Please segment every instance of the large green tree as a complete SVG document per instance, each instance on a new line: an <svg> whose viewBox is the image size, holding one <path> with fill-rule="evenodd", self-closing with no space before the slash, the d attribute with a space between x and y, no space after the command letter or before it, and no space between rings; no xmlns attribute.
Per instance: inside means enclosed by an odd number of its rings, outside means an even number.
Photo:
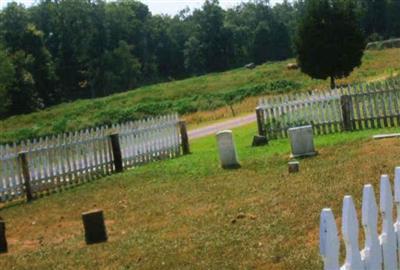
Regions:
<svg viewBox="0 0 400 270"><path fill-rule="evenodd" d="M331 82L331 87L335 88L335 79L346 77L352 72L355 67L360 66L365 46L365 40L354 12L354 7L351 1L335 0L308 0L306 3L306 10L300 22L296 42L297 57L301 70L312 77L318 79L325 79L330 78Z"/></svg>
<svg viewBox="0 0 400 270"><path fill-rule="evenodd" d="M11 60L2 46L0 46L0 101L1 99L0 106L0 118L7 116L10 110L11 102L10 94L9 92L14 82L15 71Z"/></svg>

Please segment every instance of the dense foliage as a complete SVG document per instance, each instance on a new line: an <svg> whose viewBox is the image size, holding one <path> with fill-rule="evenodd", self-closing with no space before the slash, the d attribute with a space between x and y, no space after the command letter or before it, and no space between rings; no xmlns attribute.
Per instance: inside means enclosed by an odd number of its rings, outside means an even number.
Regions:
<svg viewBox="0 0 400 270"><path fill-rule="evenodd" d="M355 13L355 9L351 1L335 0L308 0L305 13L299 25L298 36L296 42L296 47L298 55L298 62L302 71L314 78L321 79L325 79L329 77L331 80L331 88L335 88L335 78L340 78L347 77L354 68L361 65L361 60L365 46L365 40L358 23Z"/></svg>
<svg viewBox="0 0 400 270"><path fill-rule="evenodd" d="M147 6L135 0L120 0L107 2L103 0L41 0L30 8L13 2L0 11L0 119L15 114L26 113L72 100L105 96L155 82L175 80L194 75L226 70L252 62L257 63L285 59L294 55L294 39L299 19L304 12L304 0L286 1L271 7L268 0L254 0L227 10L221 8L217 0L207 0L201 9L193 10L183 10L177 16L157 15L151 14ZM366 36L373 40L400 35L400 6L398 0L349 0L354 1L355 12L361 17L360 24Z"/></svg>

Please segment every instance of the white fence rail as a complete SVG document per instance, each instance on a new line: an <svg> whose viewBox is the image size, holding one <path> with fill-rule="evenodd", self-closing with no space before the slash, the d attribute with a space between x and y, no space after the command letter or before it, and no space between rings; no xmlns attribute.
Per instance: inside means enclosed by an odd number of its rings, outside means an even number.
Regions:
<svg viewBox="0 0 400 270"><path fill-rule="evenodd" d="M169 115L146 120L127 123L110 127L104 127L50 137L42 138L11 145L0 145L0 201L9 201L25 195L29 189L33 196L38 196L97 178L114 172L116 168L110 134L118 133L118 145L121 155L121 165L124 169L133 167L156 160L171 158L180 155L181 138L180 129L180 123L177 115ZM26 164L26 170L24 174L24 164Z"/></svg>
<svg viewBox="0 0 400 270"><path fill-rule="evenodd" d="M363 190L362 205L362 217L361 221L364 231L364 248L360 252L359 243L359 223L355 206L351 196L345 196L343 201L342 218L342 235L346 250L344 263L341 267L339 262L340 248L340 244L335 219L332 210L328 208L322 210L320 221L320 252L323 259L325 270L395 270L399 269L400 249L400 166L395 169L394 192L394 201L389 177L386 175L381 175L379 209L376 201L372 185L365 185ZM378 216L380 210L382 221L381 228L381 234L378 233ZM396 206L397 218L395 222L393 220L393 200Z"/></svg>

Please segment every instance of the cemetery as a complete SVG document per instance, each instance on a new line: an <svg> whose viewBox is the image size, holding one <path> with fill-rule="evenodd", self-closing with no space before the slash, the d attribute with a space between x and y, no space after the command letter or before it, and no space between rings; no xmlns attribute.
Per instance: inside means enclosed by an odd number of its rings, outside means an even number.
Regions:
<svg viewBox="0 0 400 270"><path fill-rule="evenodd" d="M316 269L335 270L341 268L351 270L397 270L399 263L397 238L400 214L392 218L393 202L399 214L400 190L400 170L398 166L398 152L400 148L398 129L400 114L398 103L398 78L383 82L387 87L364 93L362 86L353 90L334 89L327 92L262 99L255 111L257 123L230 130L221 130L211 135L190 140L185 122L174 114L36 139L0 146L0 255L0 269L8 268L24 264L19 258L24 255L36 268L49 268L54 261L40 260L40 253L44 252L56 257L57 264L73 269L87 257L96 259L100 268L109 267L113 249L128 254L115 260L114 268L123 264L130 267L159 268L160 264L172 268L180 268L186 260L197 267L233 268L237 264L241 267L288 269ZM359 234L361 225L365 232L365 245L360 245ZM373 187L380 184L379 209ZM361 196L356 192L364 185L360 212L356 212ZM217 254L221 248L223 254L210 257L205 261L198 260L210 254ZM340 235L337 218L342 213ZM230 260L219 260L220 256L230 256ZM343 208L337 199L344 196ZM30 209L25 214L21 214L22 209ZM69 255L60 256L66 249ZM394 191L390 179L394 179ZM383 220L379 224L379 212Z"/></svg>
<svg viewBox="0 0 400 270"><path fill-rule="evenodd" d="M252 139L258 128L255 123L243 128L223 131L213 135L190 141L190 154L171 159L154 161L119 174L113 174L37 199L28 204L16 201L6 205L1 211L0 249L4 252L0 261L0 268L22 265L26 259L37 268L48 268L54 262L40 259L39 253L52 254L57 264L67 267L78 267L77 263L91 265L87 258L96 258L99 267L113 267L119 265L148 268L159 268L162 264L168 268L180 268L186 261L197 268L208 267L233 268L237 266L270 267L285 269L324 269L328 256L337 254L329 249L318 249L320 220L330 219L326 209L320 218L321 210L329 206L334 216L340 216L342 207L340 198L351 194L357 210L361 198L360 189L367 184L379 186L379 174L389 173L389 179L394 179L393 169L398 165L398 154L400 143L396 137L376 140L371 137L377 134L394 134L396 129L392 127L334 134L305 136L300 131L301 144L307 148L298 150L299 134L289 132L289 137L269 141L267 145L252 147ZM100 243L87 245L92 242L84 216L99 211L101 219L93 224ZM115 249L120 255L112 264L108 259ZM339 265L351 260L343 257L334 257ZM21 209L29 208L29 212L21 216ZM334 240L334 233L326 237ZM291 159L290 154L295 154L296 159ZM231 260L219 260L228 256ZM307 155L318 151L318 155Z"/></svg>
<svg viewBox="0 0 400 270"><path fill-rule="evenodd" d="M165 13L142 0L0 0L0 269L152 269L383 270L400 270L400 93L399 2L392 0L292 0L218 1L180 1L187 8ZM169 9L179 2L168 1ZM158 1L158 8L168 2Z"/></svg>

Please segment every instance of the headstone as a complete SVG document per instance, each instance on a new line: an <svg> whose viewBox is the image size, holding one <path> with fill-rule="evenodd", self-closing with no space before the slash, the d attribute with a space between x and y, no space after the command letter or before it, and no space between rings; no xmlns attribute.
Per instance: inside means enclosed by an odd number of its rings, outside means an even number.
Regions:
<svg viewBox="0 0 400 270"><path fill-rule="evenodd" d="M292 152L291 157L293 158L307 156L312 156L316 155L313 138L313 130L311 125L306 126L296 127L288 129L288 133L291 145Z"/></svg>
<svg viewBox="0 0 400 270"><path fill-rule="evenodd" d="M232 132L231 130L223 130L225 131L221 131L216 134L219 153L221 165L224 169L232 168L236 168L240 167L240 165L238 161L236 150L233 139Z"/></svg>
<svg viewBox="0 0 400 270"><path fill-rule="evenodd" d="M299 172L299 162L297 161L290 161L288 164L288 169L289 173L295 173Z"/></svg>
<svg viewBox="0 0 400 270"><path fill-rule="evenodd" d="M7 253L8 249L8 246L6 238L6 232L5 221L0 218L0 253Z"/></svg>
<svg viewBox="0 0 400 270"><path fill-rule="evenodd" d="M258 146L262 146L268 144L268 141L266 136L257 135L256 134L253 138L252 146L254 147Z"/></svg>
<svg viewBox="0 0 400 270"><path fill-rule="evenodd" d="M93 244L107 241L107 236L106 229L104 221L103 212L102 210L93 210L86 212L82 213L82 217L85 233L85 239L87 244Z"/></svg>

